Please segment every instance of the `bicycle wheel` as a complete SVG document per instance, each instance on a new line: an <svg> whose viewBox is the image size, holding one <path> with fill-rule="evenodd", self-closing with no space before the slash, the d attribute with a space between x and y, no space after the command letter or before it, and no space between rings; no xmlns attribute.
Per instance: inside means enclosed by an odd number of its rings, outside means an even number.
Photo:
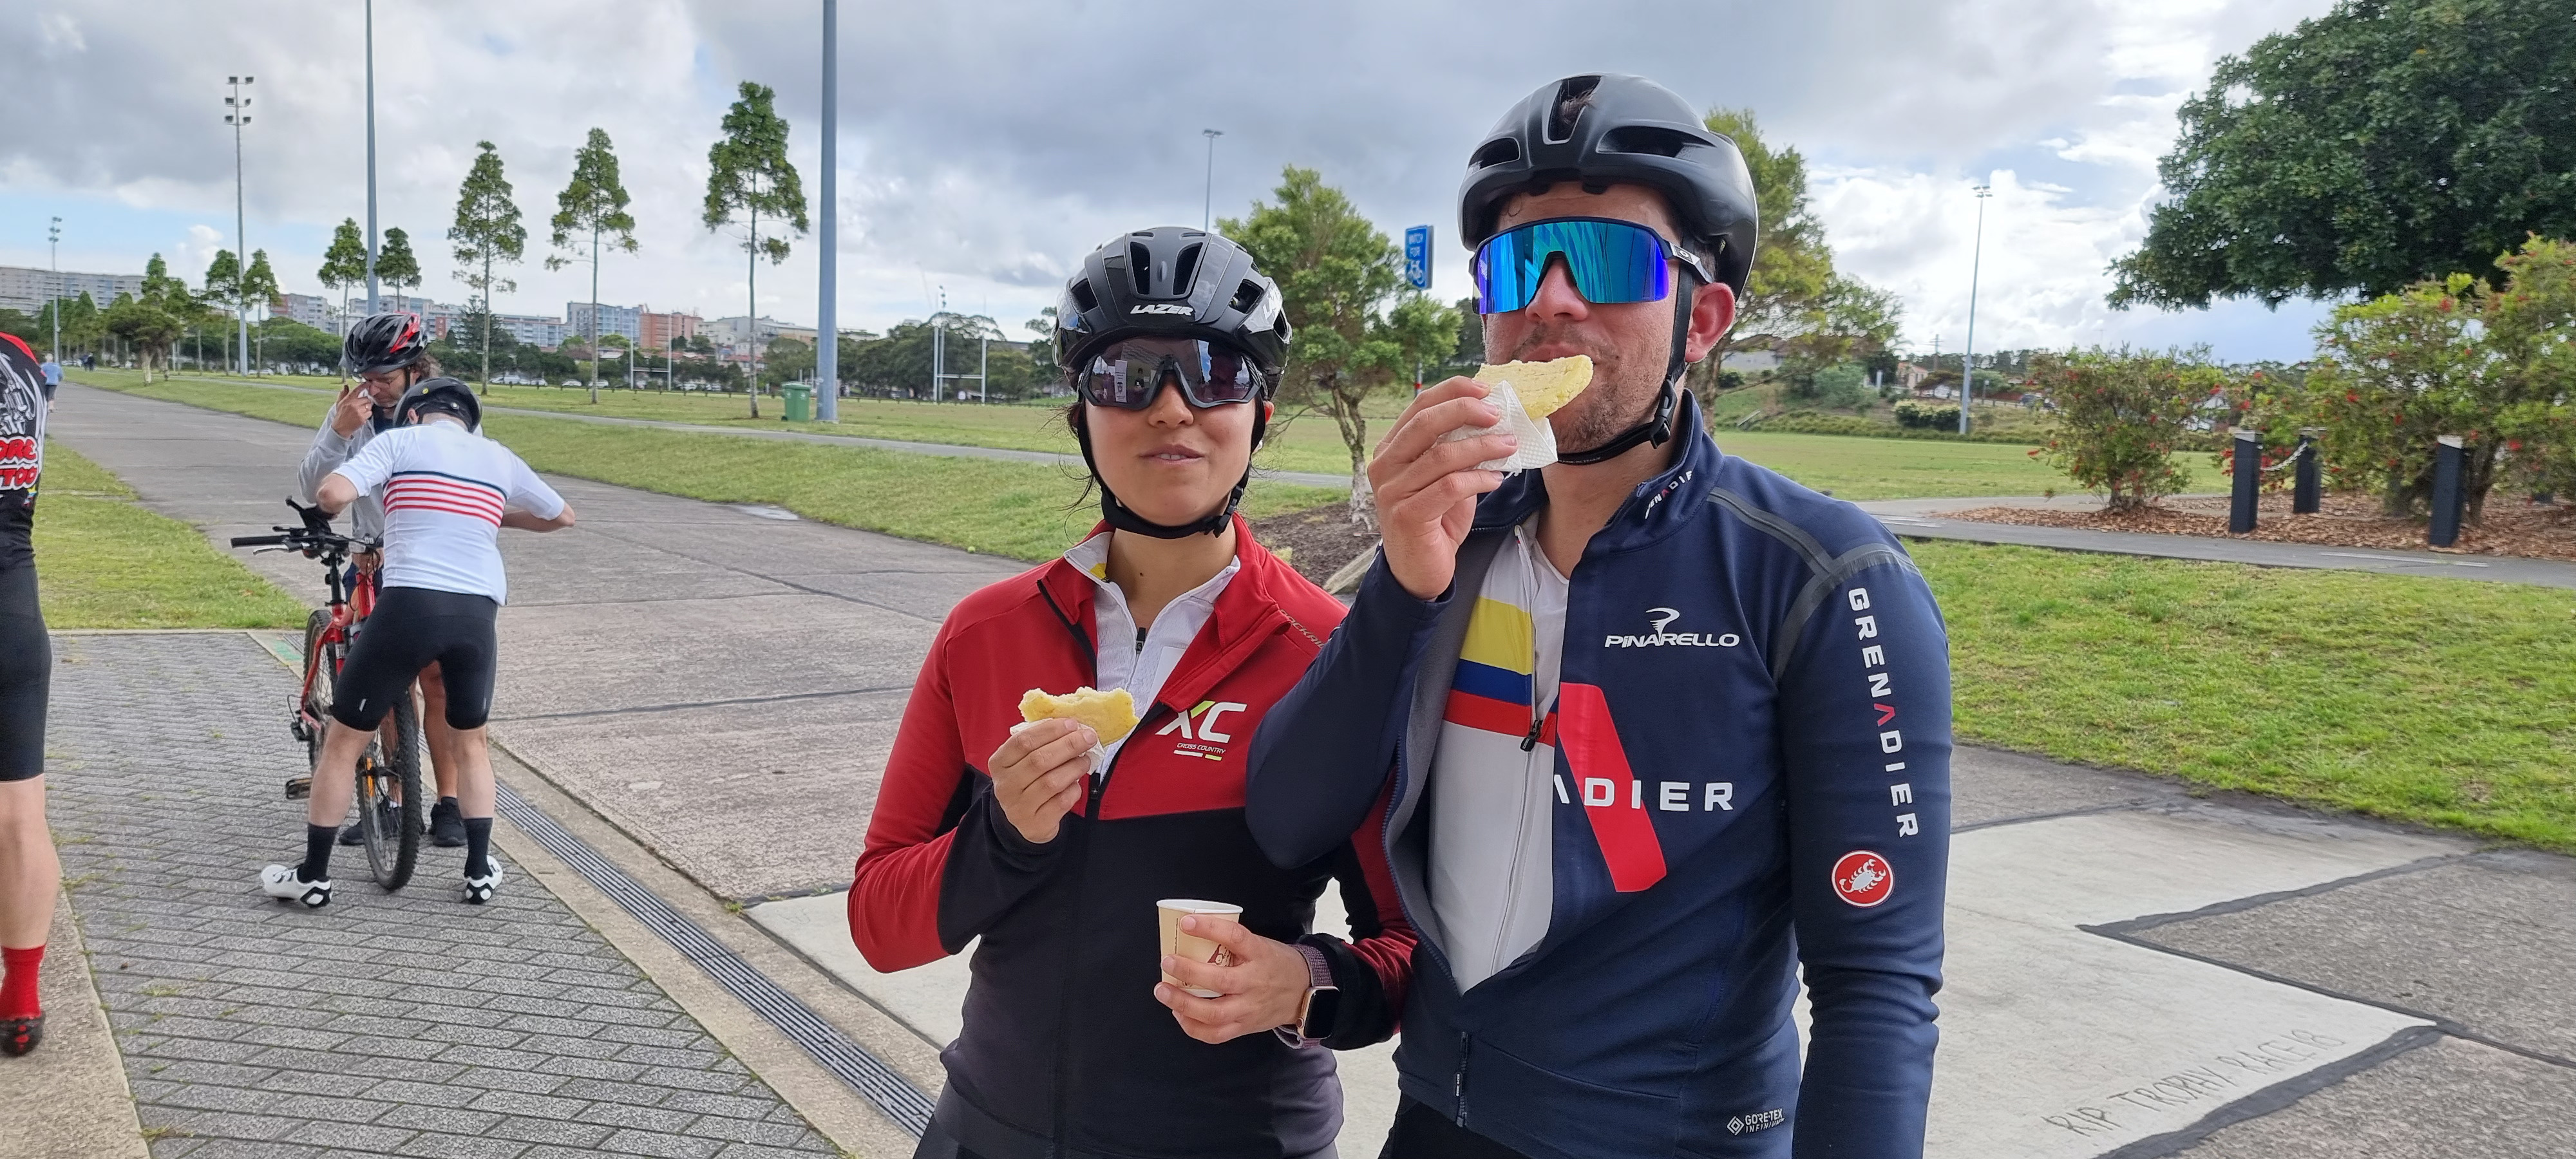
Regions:
<svg viewBox="0 0 2576 1159"><path fill-rule="evenodd" d="M375 881L389 893L406 885L414 872L421 834L427 823L420 771L421 733L413 697L407 692L399 698L357 770L356 796L362 840Z"/></svg>
<svg viewBox="0 0 2576 1159"><path fill-rule="evenodd" d="M308 752L308 775L317 767L330 720L329 715L339 658L345 653L345 644L328 645L328 652L320 641L331 625L331 611L318 608L308 616L303 654L308 672L313 672L301 709L303 716L296 723L295 733L305 740Z"/></svg>

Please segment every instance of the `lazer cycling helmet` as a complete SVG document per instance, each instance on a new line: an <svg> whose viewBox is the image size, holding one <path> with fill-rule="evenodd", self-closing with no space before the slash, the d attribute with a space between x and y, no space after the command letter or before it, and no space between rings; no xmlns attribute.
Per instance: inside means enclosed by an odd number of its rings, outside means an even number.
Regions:
<svg viewBox="0 0 2576 1159"><path fill-rule="evenodd" d="M1669 288L1675 304L1674 337L1663 390L1652 418L1595 449L1560 454L1560 461L1579 464L1604 461L1648 439L1658 446L1671 437L1693 297L1690 278L1727 284L1740 300L1756 250L1759 207L1749 173L1734 141L1707 129L1688 101L1653 81L1627 74L1586 74L1551 82L1524 98L1499 120L1472 154L1460 192L1460 237L1471 250L1479 250L1495 233L1500 209L1513 194L1539 192L1558 182L1577 181L1596 194L1618 182L1646 186L1665 196L1682 243L1684 281Z"/></svg>
<svg viewBox="0 0 2576 1159"><path fill-rule="evenodd" d="M480 403L468 385L449 376L423 380L408 387L394 408L397 424L403 426L419 425L429 414L442 413L457 417L470 430L480 428Z"/></svg>
<svg viewBox="0 0 2576 1159"><path fill-rule="evenodd" d="M1245 402L1263 404L1255 413L1251 444L1257 451L1266 430L1267 404L1275 393L1292 335L1279 290L1239 245L1215 233L1183 227L1160 227L1119 236L1095 250L1068 284L1058 310L1054 338L1058 362L1084 404L1136 409L1150 406L1166 375L1177 378L1186 400L1196 408ZM1081 408L1072 424L1102 499L1103 516L1114 528L1162 538L1223 532L1251 479L1249 467L1219 511L1187 526L1151 523L1122 504L1099 475Z"/></svg>
<svg viewBox="0 0 2576 1159"><path fill-rule="evenodd" d="M429 340L418 315L402 312L389 312L366 317L351 327L344 341L344 362L349 372L358 375L400 368L418 361L426 352Z"/></svg>

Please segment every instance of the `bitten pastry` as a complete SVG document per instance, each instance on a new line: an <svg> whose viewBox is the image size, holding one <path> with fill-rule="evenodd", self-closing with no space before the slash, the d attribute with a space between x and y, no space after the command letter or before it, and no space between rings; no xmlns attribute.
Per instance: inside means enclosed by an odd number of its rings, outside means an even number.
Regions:
<svg viewBox="0 0 2576 1159"><path fill-rule="evenodd" d="M1589 385L1593 372L1592 361L1586 355L1574 355L1543 362L1514 362L1482 365L1473 379L1486 385L1509 382L1527 414L1534 419L1544 418L1563 406Z"/></svg>
<svg viewBox="0 0 2576 1159"><path fill-rule="evenodd" d="M1073 692L1059 696L1034 688L1024 694L1019 707L1025 721L1059 718L1071 719L1091 727L1103 745L1121 740L1131 732L1138 722L1132 697L1124 688L1104 692L1082 686Z"/></svg>

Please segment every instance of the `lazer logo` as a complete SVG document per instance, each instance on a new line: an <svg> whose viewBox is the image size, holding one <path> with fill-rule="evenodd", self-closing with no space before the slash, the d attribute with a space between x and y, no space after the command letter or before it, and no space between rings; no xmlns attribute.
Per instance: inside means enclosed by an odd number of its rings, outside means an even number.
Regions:
<svg viewBox="0 0 2576 1159"><path fill-rule="evenodd" d="M1131 308L1130 315L1190 315L1194 312L1191 307L1185 304L1171 303L1158 303L1156 304L1140 304Z"/></svg>
<svg viewBox="0 0 2576 1159"><path fill-rule="evenodd" d="M1655 607L1647 610L1647 619L1650 631L1643 635L1605 635L1603 647L1642 647L1665 646L1700 647L1735 647L1741 644L1741 638L1733 633L1713 634L1693 632L1672 633L1665 630L1681 616L1677 610L1667 607Z"/></svg>
<svg viewBox="0 0 2576 1159"><path fill-rule="evenodd" d="M1154 735L1161 736L1177 734L1183 740L1195 740L1219 743L1230 743L1233 738L1230 733L1220 730L1219 723L1223 716L1248 710L1245 703L1203 701L1185 713L1178 714ZM1193 718L1197 722L1194 731Z"/></svg>

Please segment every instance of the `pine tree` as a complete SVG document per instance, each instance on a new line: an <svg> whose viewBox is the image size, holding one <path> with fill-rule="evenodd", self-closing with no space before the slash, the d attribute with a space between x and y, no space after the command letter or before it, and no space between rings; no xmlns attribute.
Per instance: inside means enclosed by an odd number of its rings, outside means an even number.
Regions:
<svg viewBox="0 0 2576 1159"><path fill-rule="evenodd" d="M591 366L588 378L591 402L597 403L599 330L599 261L603 234L614 235L608 246L632 254L638 247L632 233L636 222L626 211L630 198L620 182L617 159L607 133L593 126L583 147L577 151L572 179L558 197L558 211L551 220L551 244L561 249L577 246L579 233L589 234L589 257L549 256L545 265L555 270L573 261L587 261L593 270L588 339Z"/></svg>
<svg viewBox="0 0 2576 1159"><path fill-rule="evenodd" d="M515 291L515 281L496 277L493 267L496 262L517 262L523 258L526 233L494 145L488 141L479 141L479 153L460 188L455 220L447 233L455 260L465 267L458 277L477 292L476 311L482 332L481 381L488 395L493 293Z"/></svg>
<svg viewBox="0 0 2576 1159"><path fill-rule="evenodd" d="M336 228L332 242L317 273L318 280L327 288L340 290L343 298L337 335L345 340L350 290L364 283L366 272L366 248L355 218L347 218ZM344 363L342 378L346 382L346 368Z"/></svg>
<svg viewBox="0 0 2576 1159"><path fill-rule="evenodd" d="M418 287L422 282L421 270L405 231L397 226L386 229L377 262L377 272L380 283L396 290L398 311L405 308L404 289Z"/></svg>
<svg viewBox="0 0 2576 1159"><path fill-rule="evenodd" d="M788 125L774 111L774 91L755 82L743 81L738 96L721 123L726 135L709 149L710 175L702 220L711 233L733 223L738 212L743 215L744 245L751 275L747 289L746 329L752 350L750 385L751 416L757 418L759 353L756 288L757 263L764 256L779 265L791 250L785 237L761 237L760 215L783 219L800 236L809 229L799 175L787 158Z"/></svg>

